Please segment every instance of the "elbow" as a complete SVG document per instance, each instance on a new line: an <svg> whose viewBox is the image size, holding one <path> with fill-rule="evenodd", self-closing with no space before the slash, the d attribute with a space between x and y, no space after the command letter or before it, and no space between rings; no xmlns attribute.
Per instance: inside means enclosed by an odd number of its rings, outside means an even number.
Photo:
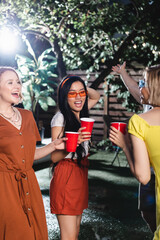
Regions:
<svg viewBox="0 0 160 240"><path fill-rule="evenodd" d="M145 185L149 182L151 177L149 176L136 176L137 180L142 184Z"/></svg>
<svg viewBox="0 0 160 240"><path fill-rule="evenodd" d="M51 153L51 161L54 163L56 163L55 155L54 157Z"/></svg>

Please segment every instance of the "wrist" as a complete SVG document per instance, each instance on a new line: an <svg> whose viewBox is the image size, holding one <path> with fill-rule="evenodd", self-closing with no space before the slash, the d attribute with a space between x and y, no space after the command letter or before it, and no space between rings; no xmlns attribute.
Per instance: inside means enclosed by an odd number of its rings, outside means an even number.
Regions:
<svg viewBox="0 0 160 240"><path fill-rule="evenodd" d="M120 74L122 77L126 75L128 75L128 74L125 69L121 69Z"/></svg>
<svg viewBox="0 0 160 240"><path fill-rule="evenodd" d="M122 149L125 154L128 150L128 148L125 144L122 148Z"/></svg>
<svg viewBox="0 0 160 240"><path fill-rule="evenodd" d="M54 141L53 140L50 144L50 147L52 153L55 149L56 149Z"/></svg>

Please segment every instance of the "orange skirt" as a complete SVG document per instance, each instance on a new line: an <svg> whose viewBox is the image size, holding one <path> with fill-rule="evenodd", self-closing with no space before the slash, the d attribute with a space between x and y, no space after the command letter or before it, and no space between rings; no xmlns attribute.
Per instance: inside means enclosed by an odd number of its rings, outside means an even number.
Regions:
<svg viewBox="0 0 160 240"><path fill-rule="evenodd" d="M88 170L89 162L87 157L86 157L81 160L81 167L78 166L76 160L72 161L71 159L65 159L61 160L55 168L54 171L50 186L50 203L51 213L57 214L74 215L81 215L84 209L88 208Z"/></svg>

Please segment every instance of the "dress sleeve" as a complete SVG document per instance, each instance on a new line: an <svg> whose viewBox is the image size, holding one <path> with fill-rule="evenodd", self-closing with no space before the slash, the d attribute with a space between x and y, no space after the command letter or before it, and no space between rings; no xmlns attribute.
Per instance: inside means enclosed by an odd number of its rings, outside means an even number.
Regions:
<svg viewBox="0 0 160 240"><path fill-rule="evenodd" d="M136 114L134 114L130 119L129 121L128 130L129 133L137 137L142 140L144 140L145 126L143 119Z"/></svg>
<svg viewBox="0 0 160 240"><path fill-rule="evenodd" d="M64 127L64 118L62 113L61 112L57 112L56 115L54 115L51 121L51 128L57 126Z"/></svg>
<svg viewBox="0 0 160 240"><path fill-rule="evenodd" d="M33 129L36 139L36 141L41 141L41 139L37 125L35 120L33 116L33 114L31 111L31 116L33 124Z"/></svg>

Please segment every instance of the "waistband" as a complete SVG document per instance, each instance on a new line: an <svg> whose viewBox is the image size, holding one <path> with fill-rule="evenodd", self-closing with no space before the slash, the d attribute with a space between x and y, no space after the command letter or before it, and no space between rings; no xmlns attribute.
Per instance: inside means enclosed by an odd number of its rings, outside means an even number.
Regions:
<svg viewBox="0 0 160 240"><path fill-rule="evenodd" d="M81 167L89 167L89 159L88 161L89 153L88 155L82 158L81 161ZM77 164L77 159L65 158L60 161L61 162L69 162L71 164Z"/></svg>

